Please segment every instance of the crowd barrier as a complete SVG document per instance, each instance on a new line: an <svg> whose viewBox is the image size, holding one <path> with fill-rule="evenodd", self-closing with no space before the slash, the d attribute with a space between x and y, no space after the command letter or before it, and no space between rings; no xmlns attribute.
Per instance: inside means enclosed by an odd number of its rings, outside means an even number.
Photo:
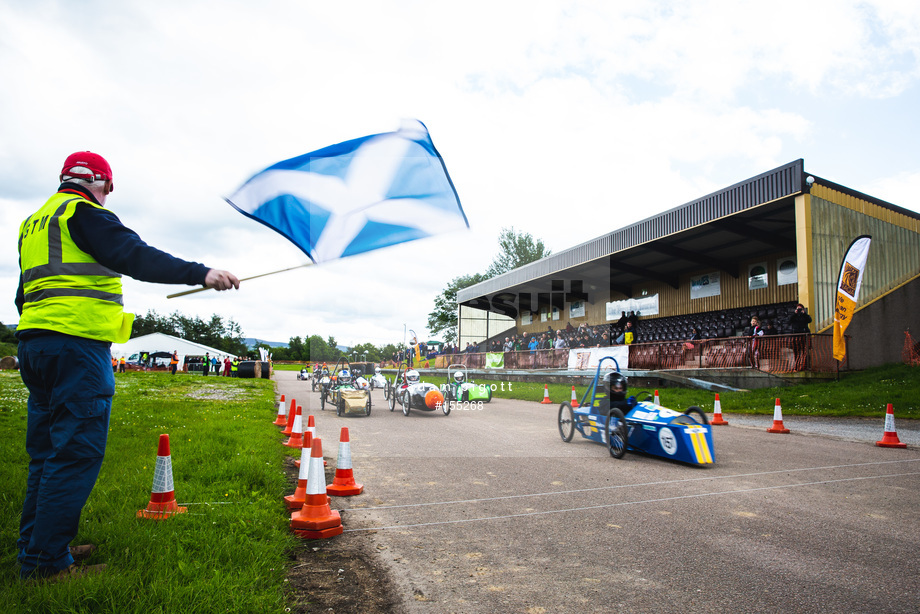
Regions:
<svg viewBox="0 0 920 614"><path fill-rule="evenodd" d="M821 372L835 372L838 366L833 356L833 335L796 334L759 337L755 341L747 337L720 338L695 341L678 341L632 344L628 346L628 368L640 370L668 370L714 368L755 368L766 372L782 374L800 371ZM578 349L558 350L515 351L503 353L503 369L567 369L570 364L570 354ZM464 353L441 355L421 361L419 367L444 369L453 363L462 363L471 369L487 368L489 353ZM396 367L395 363L389 360L386 366Z"/></svg>

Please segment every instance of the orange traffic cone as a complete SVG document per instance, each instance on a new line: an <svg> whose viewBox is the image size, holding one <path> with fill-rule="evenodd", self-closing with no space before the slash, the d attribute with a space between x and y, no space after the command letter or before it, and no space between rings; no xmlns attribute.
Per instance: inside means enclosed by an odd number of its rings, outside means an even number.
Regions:
<svg viewBox="0 0 920 614"><path fill-rule="evenodd" d="M313 415L308 416L307 426L304 430L304 434L309 431L314 439L316 436L315 419ZM300 467L302 462L298 459L299 460L295 460L295 466ZM324 467L328 465L328 464L324 459L323 464Z"/></svg>
<svg viewBox="0 0 920 614"><path fill-rule="evenodd" d="M168 434L161 434L159 439L158 450L150 501L145 509L137 512L137 517L157 520L166 519L173 515L187 512L187 508L178 506L175 497L171 463L171 459Z"/></svg>
<svg viewBox="0 0 920 614"><path fill-rule="evenodd" d="M572 388L571 401L570 403L573 408L578 408L579 404L576 395L575 387L573 384Z"/></svg>
<svg viewBox="0 0 920 614"><path fill-rule="evenodd" d="M292 433L294 418L296 411L296 399L292 398L287 416L287 420L286 427L282 430L282 434L289 437Z"/></svg>
<svg viewBox="0 0 920 614"><path fill-rule="evenodd" d="M719 395L717 392L715 395L713 418L711 422L712 425L729 425L728 421L724 420L722 416L721 406L720 401Z"/></svg>
<svg viewBox="0 0 920 614"><path fill-rule="evenodd" d="M276 419L272 424L279 426L286 426L287 422L287 416L285 400L285 395L282 394L278 403L278 409Z"/></svg>
<svg viewBox="0 0 920 614"><path fill-rule="evenodd" d="M767 432L774 433L789 433L790 431L784 427L781 408L780 399L776 398L774 413L773 427L767 429Z"/></svg>
<svg viewBox="0 0 920 614"><path fill-rule="evenodd" d="M656 405L660 405L660 399L659 392L656 388L654 395L653 402Z"/></svg>
<svg viewBox="0 0 920 614"><path fill-rule="evenodd" d="M541 400L541 404L552 404L552 403L549 397L548 389L548 385L546 383L544 386L544 396L542 402Z"/></svg>
<svg viewBox="0 0 920 614"><path fill-rule="evenodd" d="M900 441L897 435L894 423L894 417L892 404L888 403L887 405L885 421L885 427L882 440L876 442L876 445L881 447L906 448L906 444Z"/></svg>
<svg viewBox="0 0 920 614"><path fill-rule="evenodd" d="M342 427L335 475L332 485L327 486L327 493L336 496L350 496L360 494L363 490L363 485L356 483L353 476L352 463L349 434L347 427Z"/></svg>
<svg viewBox="0 0 920 614"><path fill-rule="evenodd" d="M301 509L291 516L290 528L297 536L308 539L328 538L343 533L339 511L331 510L326 492L325 476L322 463L322 445L320 439L314 439L309 463L305 502Z"/></svg>
<svg viewBox="0 0 920 614"><path fill-rule="evenodd" d="M282 444L285 446L299 449L303 447L303 431L302 410L301 406L297 406L291 436Z"/></svg>

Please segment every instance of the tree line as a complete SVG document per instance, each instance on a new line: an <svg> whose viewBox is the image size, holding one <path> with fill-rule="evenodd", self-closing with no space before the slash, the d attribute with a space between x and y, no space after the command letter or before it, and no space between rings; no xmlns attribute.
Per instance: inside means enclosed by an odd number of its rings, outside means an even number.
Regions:
<svg viewBox="0 0 920 614"><path fill-rule="evenodd" d="M198 317L185 316L177 311L169 315L161 315L151 309L144 316L136 315L132 329L132 338L153 333L162 333L211 347L233 355L246 355L248 351L241 326L231 318L226 320L217 314L213 314L209 320L205 321Z"/></svg>
<svg viewBox="0 0 920 614"><path fill-rule="evenodd" d="M432 336L443 333L444 340L450 344L458 340L458 312L457 297L458 291L546 257L551 254L542 241L525 232L516 233L513 227L502 229L498 240L499 251L485 272L459 276L451 280L441 294L435 298L434 309L428 314L428 330Z"/></svg>

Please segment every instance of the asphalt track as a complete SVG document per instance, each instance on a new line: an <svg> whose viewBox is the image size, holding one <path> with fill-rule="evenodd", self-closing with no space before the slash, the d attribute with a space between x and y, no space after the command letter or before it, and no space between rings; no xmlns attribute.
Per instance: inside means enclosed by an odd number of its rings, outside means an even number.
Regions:
<svg viewBox="0 0 920 614"><path fill-rule="evenodd" d="M366 486L358 497L333 498L333 508L341 510L347 539L368 539L389 571L406 612L578 612L601 611L670 612L920 612L920 450L877 448L884 424L881 420L870 437L798 431L795 417L786 418L789 435L769 434L757 423L724 411L730 426L714 427L715 465L700 469L634 453L615 461L604 447L576 436L571 443L561 442L556 425L557 405L496 399L481 409L454 410L450 415L413 410L409 417L388 410L381 391L375 391L371 417L336 416L333 410L319 411L319 396L290 372L276 372L277 389L312 413L331 466L335 460L341 426L349 426L355 478Z"/></svg>

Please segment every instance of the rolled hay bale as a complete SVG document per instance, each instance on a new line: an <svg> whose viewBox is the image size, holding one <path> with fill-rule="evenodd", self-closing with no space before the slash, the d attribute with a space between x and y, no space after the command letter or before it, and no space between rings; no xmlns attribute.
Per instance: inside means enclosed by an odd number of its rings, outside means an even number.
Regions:
<svg viewBox="0 0 920 614"><path fill-rule="evenodd" d="M261 373L261 379L270 379L271 375L271 363L267 361L260 361Z"/></svg>
<svg viewBox="0 0 920 614"><path fill-rule="evenodd" d="M239 363L237 377L242 378L262 378L262 363L259 361L243 361Z"/></svg>
<svg viewBox="0 0 920 614"><path fill-rule="evenodd" d="M19 366L17 357L11 356L4 356L0 361L0 370L9 370L18 369L18 365Z"/></svg>

